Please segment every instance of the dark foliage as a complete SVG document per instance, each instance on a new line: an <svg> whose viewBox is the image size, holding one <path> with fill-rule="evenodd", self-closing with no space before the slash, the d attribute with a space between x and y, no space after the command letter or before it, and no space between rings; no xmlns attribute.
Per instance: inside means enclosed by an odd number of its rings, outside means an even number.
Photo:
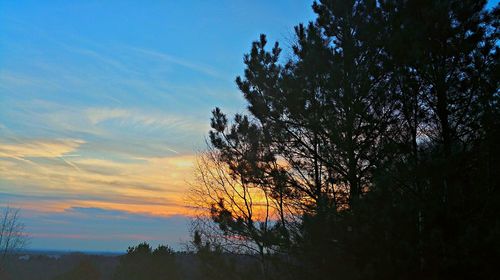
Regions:
<svg viewBox="0 0 500 280"><path fill-rule="evenodd" d="M98 280L102 279L100 272L95 263L89 258L83 258L74 268L67 272L54 278L54 280Z"/></svg>
<svg viewBox="0 0 500 280"><path fill-rule="evenodd" d="M236 178L268 192L278 203L276 209L280 214L276 232L280 234L275 245L275 270L295 271L278 278L317 279L493 279L497 273L494 264L500 257L500 182L495 173L499 171L500 109L498 42L500 9L485 10L486 1L470 0L326 0L313 3L317 21L295 27L296 38L291 59L282 63L277 42L269 51L265 35L256 41L244 59L246 67L244 76L235 80L248 103L248 115L236 115L231 123L218 107L212 113L210 145ZM228 226L225 211L213 216L223 231ZM292 209L293 220L285 209Z"/></svg>
<svg viewBox="0 0 500 280"><path fill-rule="evenodd" d="M121 257L113 279L119 280L160 279L180 279L178 268L173 250L166 246L161 245L153 250L148 243L142 243L133 247L129 247L126 254Z"/></svg>

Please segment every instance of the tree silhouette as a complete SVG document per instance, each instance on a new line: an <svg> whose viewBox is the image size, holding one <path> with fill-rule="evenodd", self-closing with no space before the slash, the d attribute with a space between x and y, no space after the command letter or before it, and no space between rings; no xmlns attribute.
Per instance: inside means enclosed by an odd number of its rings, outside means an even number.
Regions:
<svg viewBox="0 0 500 280"><path fill-rule="evenodd" d="M249 115L237 114L232 121L217 107L213 112L209 137L214 161L221 162L230 177L268 194L276 203L277 240L282 240L271 253L284 261L297 279L329 279L335 276L341 279L395 278L400 279L494 278L493 260L499 257L498 233L499 182L493 171L499 170L497 145L500 129L498 46L500 8L485 10L486 1L426 1L323 0L313 3L317 21L295 27L296 39L292 47L292 57L284 62L278 42L268 50L266 37L262 35L244 58L245 74L235 80L248 103ZM210 210L212 221L224 231L241 227L223 200Z"/></svg>
<svg viewBox="0 0 500 280"><path fill-rule="evenodd" d="M54 278L54 280L101 280L101 274L94 262L88 258L85 258L78 263L74 268L67 272Z"/></svg>
<svg viewBox="0 0 500 280"><path fill-rule="evenodd" d="M10 254L15 252L21 249L26 245L28 236L25 231L25 226L20 220L19 209L15 209L8 207L1 209L0 214L0 272L4 270L4 266L6 261L6 257Z"/></svg>
<svg viewBox="0 0 500 280"><path fill-rule="evenodd" d="M145 242L135 246L129 247L126 254L120 257L120 261L116 270L113 278L117 280L153 279L179 279L179 272L177 264L176 266L175 252L167 246L160 245L155 249L153 250L150 245Z"/></svg>
<svg viewBox="0 0 500 280"><path fill-rule="evenodd" d="M192 186L190 192L190 204L198 210L198 215L192 224L192 231L195 232L193 245L202 258L207 253L212 253L214 258L224 253L231 253L244 254L257 257L260 264L260 279L267 279L269 272L269 256L279 249L284 240L282 234L282 226L278 221L280 216L278 202L270 193L269 190L260 188L240 177L236 177L231 173L227 164L220 160L216 151L212 149L198 156L196 174L197 180ZM200 242L202 237L205 242Z"/></svg>

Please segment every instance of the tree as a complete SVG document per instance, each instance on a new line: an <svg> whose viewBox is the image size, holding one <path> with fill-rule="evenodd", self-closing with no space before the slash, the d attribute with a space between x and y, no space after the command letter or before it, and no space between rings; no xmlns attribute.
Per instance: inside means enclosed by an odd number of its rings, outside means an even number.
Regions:
<svg viewBox="0 0 500 280"><path fill-rule="evenodd" d="M14 209L9 207L5 207L0 212L0 270L4 269L5 262L8 255L21 249L26 245L27 241L27 235L25 231L25 226L20 220L19 209Z"/></svg>
<svg viewBox="0 0 500 280"><path fill-rule="evenodd" d="M341 279L361 279L384 278L392 279L451 278L490 278L495 274L492 260L499 257L498 235L500 222L497 215L500 198L499 182L493 171L499 168L498 142L500 129L498 44L500 7L485 11L486 1L459 0L427 1L322 0L312 4L318 19L306 25L298 25L290 59L283 61L278 42L269 49L264 35L254 42L249 53L244 56L245 73L235 81L248 103L248 114L236 114L232 122L219 108L213 110L209 135L213 158L229 178L269 196L276 210L277 240L272 254L280 253L292 258L288 265L296 270L296 278L327 279L335 276ZM224 230L240 227L235 211L227 210L227 201L214 198L215 211L210 207L211 221Z"/></svg>
<svg viewBox="0 0 500 280"><path fill-rule="evenodd" d="M67 272L60 275L54 278L53 280L97 280L101 279L101 274L95 263L88 257L83 259L73 268Z"/></svg>
<svg viewBox="0 0 500 280"><path fill-rule="evenodd" d="M175 254L173 250L166 246L161 245L153 250L150 245L145 242L135 246L129 247L126 254L120 257L120 261L114 274L113 279L120 280L157 279L179 279L179 270L176 264Z"/></svg>
<svg viewBox="0 0 500 280"><path fill-rule="evenodd" d="M369 1L323 1L312 6L318 14L318 20L306 26L300 25L295 28L297 40L293 48L294 58L283 65L278 63L281 50L276 43L270 52L266 50L267 38L262 35L259 41L253 43L251 51L244 60L247 67L244 78L238 77L236 81L248 102L251 116L235 115L234 125L228 125L226 116L218 109L214 110L210 135L211 144L220 151L221 159L227 163L235 176L242 176L261 188L267 190L285 204L282 208L292 208L295 215L299 213L309 222L301 224L291 235L295 240L309 245L301 247L302 253L310 256L303 259L321 267L314 270L319 276L332 268L327 262L338 249L338 244L333 243L339 230L334 230L334 220L338 219L337 211L351 209L370 187L374 169L379 161L386 158L380 154L387 128L393 121L391 104L381 92L388 79L382 68L384 55L380 42L379 21L379 10L375 4ZM282 217L282 224L287 225L286 218Z"/></svg>
<svg viewBox="0 0 500 280"><path fill-rule="evenodd" d="M203 230L203 234L199 231L200 227L197 225L193 235L192 248L198 261L198 270L204 279L216 280L233 279L242 279L241 271L237 272L236 260L227 253L228 249L224 250L222 246L218 243L212 243L206 240L202 235L207 236L207 231L206 227L200 228Z"/></svg>
<svg viewBox="0 0 500 280"><path fill-rule="evenodd" d="M396 151L394 159L379 169L377 200L368 209L372 221L385 222L386 227L380 235L391 236L384 248L373 249L392 253L392 259L385 267L395 267L393 263L403 259L410 260L401 271L407 270L417 278L438 275L442 278L468 275L472 278L485 278L476 273L491 265L485 256L482 261L476 261L484 255L491 256L493 250L475 251L486 246L470 241L484 222L493 226L497 223L495 218L481 219L472 218L495 211L495 207L485 207L498 191L491 181L482 183L485 178L491 178L487 172L476 172L486 159L478 154L478 149L487 143L487 135L499 129L484 119L494 111L498 112L498 77L491 71L498 71L497 47L498 29L495 25L498 17L498 10L484 11L485 1L385 1L382 6L387 28L385 38L389 61L394 73L391 77L392 85L390 89L399 108L396 112L399 120L390 144ZM493 234L497 232L496 225L483 233ZM474 258L467 257L472 250L476 252ZM376 236L376 228L371 228L371 233ZM386 204L393 207L379 207ZM395 235L400 242L394 242Z"/></svg>
<svg viewBox="0 0 500 280"><path fill-rule="evenodd" d="M220 255L224 253L236 253L256 257L260 264L260 279L267 279L269 272L269 261L270 255L280 248L281 243L284 242L279 222L279 202L271 196L269 190L259 188L249 181L240 176L231 173L228 165L220 159L215 149L209 147L207 151L197 156L196 182L190 188L190 204L198 211L198 215L192 224L192 230L195 234L194 248L202 258L210 252L212 257L224 260Z"/></svg>

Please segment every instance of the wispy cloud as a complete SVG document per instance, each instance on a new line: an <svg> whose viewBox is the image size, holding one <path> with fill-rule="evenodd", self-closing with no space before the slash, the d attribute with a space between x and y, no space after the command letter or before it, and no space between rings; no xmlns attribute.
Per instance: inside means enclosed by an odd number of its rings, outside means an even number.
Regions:
<svg viewBox="0 0 500 280"><path fill-rule="evenodd" d="M183 199L187 184L187 179L192 177L194 159L193 155L183 155L160 157L136 157L126 161L107 159L100 159L86 156L64 157L70 153L75 153L83 142L78 140L68 140L46 141L37 140L17 143L0 144L0 190L23 194L39 194L35 200L18 199L18 204L28 204L30 208L37 207L43 209L48 200L57 205L56 209L63 209L71 205L86 207L99 206L104 208L158 215L188 214L187 208L183 206ZM63 199L51 199L52 195Z"/></svg>
<svg viewBox="0 0 500 280"><path fill-rule="evenodd" d="M203 147L211 110L216 106L224 107L226 112L241 112L244 108L244 99L237 92L233 79L242 69L241 54L247 50L254 32L256 17L248 17L247 6L201 4L194 7L171 1L160 1L151 5L96 2L40 4L36 1L20 5L14 0L2 5L0 31L0 169L0 206L8 203L20 206L36 217L28 221L31 230L40 234L37 243L55 239L61 248L75 248L67 240L77 240L82 236L93 236L92 231L111 236L129 231L139 239L144 232L156 232L165 222L174 224L172 232L185 227L164 217L190 214L184 205L183 195L192 176L193 150ZM96 219L82 207L97 207L108 213ZM115 217L131 216L137 231L128 224L114 224ZM140 222L159 216L161 221L145 225ZM109 240L93 243L97 247L109 248ZM276 17L262 17L275 27ZM132 244L130 240L119 244L124 248ZM294 5L303 14L304 4ZM105 233L98 230L95 224L107 229ZM230 18L219 17L226 13ZM267 25L258 19L261 26Z"/></svg>
<svg viewBox="0 0 500 280"><path fill-rule="evenodd" d="M85 141L78 139L55 139L53 140L29 140L25 142L19 143L10 143L0 142L0 157L15 158L40 157L45 157L49 158L56 157L56 158L61 157L77 149L81 145L85 143Z"/></svg>
<svg viewBox="0 0 500 280"><path fill-rule="evenodd" d="M172 63L189 69L198 72L217 78L227 78L227 75L223 75L216 70L212 67L205 65L189 61L158 51L142 48L132 47L128 47L128 49L135 51L135 52L149 57L155 59L163 61L168 63Z"/></svg>
<svg viewBox="0 0 500 280"><path fill-rule="evenodd" d="M187 115L170 114L162 113L145 113L140 110L117 108L90 108L86 110L86 115L93 126L109 120L120 120L122 124L137 125L155 127L169 128L181 130L184 132L199 132L208 130L208 122L196 120Z"/></svg>
<svg viewBox="0 0 500 280"><path fill-rule="evenodd" d="M12 102L2 113L8 116L0 129L0 134L5 139L15 139L20 137L20 133L14 129L20 126L29 131L24 137L34 135L38 138L53 139L63 138L70 139L77 138L85 142L82 148L85 152L96 154L100 153L103 157L116 156L132 156L136 157L145 156L161 156L174 153L184 153L192 151L196 143L200 143L209 128L208 122L204 119L176 112L161 111L157 109L134 107L103 107L69 106L43 100L33 100L22 103ZM15 147L19 149L23 147Z"/></svg>

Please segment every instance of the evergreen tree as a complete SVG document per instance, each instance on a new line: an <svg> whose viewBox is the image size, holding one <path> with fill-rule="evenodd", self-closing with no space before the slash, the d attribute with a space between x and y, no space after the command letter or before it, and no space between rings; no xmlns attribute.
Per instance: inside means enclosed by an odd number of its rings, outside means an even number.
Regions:
<svg viewBox="0 0 500 280"><path fill-rule="evenodd" d="M499 137L500 133L498 45L500 8L485 10L486 1L460 0L383 0L326 0L313 3L317 21L295 27L296 38L291 59L283 62L280 57L281 49L277 43L268 51L266 38L263 34L244 58L246 66L244 77L237 77L236 82L248 103L249 115L235 115L233 123L217 107L211 121L210 144L217 151L218 159L228 165L232 177L270 194L276 202L279 219L278 225L280 258L297 271L296 278L325 279L370 279L375 278L404 279L491 278L495 275L493 262L500 254L498 239L500 223L496 214L500 208L499 181L494 171L499 170ZM223 227L225 220L216 215L213 220Z"/></svg>
<svg viewBox="0 0 500 280"><path fill-rule="evenodd" d="M175 257L174 251L167 246L160 245L155 249L153 250L150 245L145 242L135 246L129 247L126 254L120 257L120 261L115 271L114 278L112 279L120 280L157 279L179 279L179 272Z"/></svg>

